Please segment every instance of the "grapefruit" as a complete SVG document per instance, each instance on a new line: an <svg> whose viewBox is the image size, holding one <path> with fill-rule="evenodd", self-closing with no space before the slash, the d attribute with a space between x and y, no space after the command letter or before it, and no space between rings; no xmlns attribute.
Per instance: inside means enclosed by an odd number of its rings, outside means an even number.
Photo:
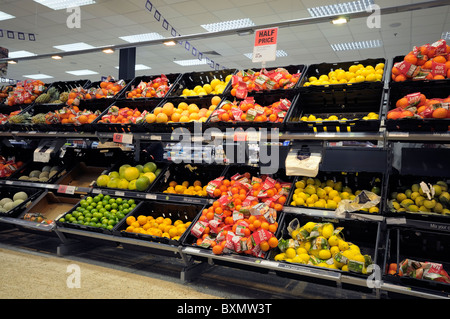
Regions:
<svg viewBox="0 0 450 319"><path fill-rule="evenodd" d="M148 177L144 175L144 176L138 178L135 183L136 189L138 191L144 191L149 187L150 183L150 181Z"/></svg>
<svg viewBox="0 0 450 319"><path fill-rule="evenodd" d="M125 169L123 177L129 182L130 181L138 178L140 174L139 170L135 167L129 167Z"/></svg>
<svg viewBox="0 0 450 319"><path fill-rule="evenodd" d="M157 165L153 162L148 162L144 164L143 172L145 173L150 172L155 172L157 168Z"/></svg>

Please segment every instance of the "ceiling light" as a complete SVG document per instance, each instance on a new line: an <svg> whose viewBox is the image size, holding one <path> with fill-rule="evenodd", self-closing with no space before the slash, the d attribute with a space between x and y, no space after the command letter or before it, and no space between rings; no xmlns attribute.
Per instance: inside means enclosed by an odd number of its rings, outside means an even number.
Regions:
<svg viewBox="0 0 450 319"><path fill-rule="evenodd" d="M9 60L8 63L9 64L17 64L17 61L13 60Z"/></svg>
<svg viewBox="0 0 450 319"><path fill-rule="evenodd" d="M149 41L159 39L164 39L164 37L158 33L154 32L152 33L139 34L127 36L118 37L121 39L130 43L141 42L145 41Z"/></svg>
<svg viewBox="0 0 450 319"><path fill-rule="evenodd" d="M441 39L448 40L450 40L450 32L443 32L441 36Z"/></svg>
<svg viewBox="0 0 450 319"><path fill-rule="evenodd" d="M15 51L11 52L10 51L8 57L11 58L16 58L27 57L33 56L37 55L33 53L28 51L22 50L18 51Z"/></svg>
<svg viewBox="0 0 450 319"><path fill-rule="evenodd" d="M289 55L283 50L277 50L276 53L276 57L285 57ZM252 59L253 53L246 53L243 55L250 59Z"/></svg>
<svg viewBox="0 0 450 319"><path fill-rule="evenodd" d="M173 61L173 62L182 66L191 66L207 64L208 63L206 59L198 60L200 59L191 59L189 60L177 60Z"/></svg>
<svg viewBox="0 0 450 319"><path fill-rule="evenodd" d="M143 70L147 70L152 68L151 67L141 64L136 64L135 67L135 71ZM119 66L114 67L117 69L119 69Z"/></svg>
<svg viewBox="0 0 450 319"><path fill-rule="evenodd" d="M251 20L247 18L243 19L233 20L216 23L201 25L201 27L202 27L209 32L228 30L236 29L246 27L255 26L254 22Z"/></svg>
<svg viewBox="0 0 450 319"><path fill-rule="evenodd" d="M330 22L333 24L337 25L342 24L344 24L348 23L348 22L347 18L343 17L335 19L334 19Z"/></svg>
<svg viewBox="0 0 450 319"><path fill-rule="evenodd" d="M95 48L95 47L83 42L77 42L79 43L74 43L62 45L54 46L53 47L59 50L65 51L66 52L70 51L74 51L90 49Z"/></svg>
<svg viewBox="0 0 450 319"><path fill-rule="evenodd" d="M15 16L9 14L2 11L0 11L0 21L4 20L8 20L9 19L15 18Z"/></svg>
<svg viewBox="0 0 450 319"><path fill-rule="evenodd" d="M78 70L70 71L66 71L66 73L78 76L87 75L92 75L97 74L99 73L91 70L86 70L86 69L84 70Z"/></svg>
<svg viewBox="0 0 450 319"><path fill-rule="evenodd" d="M367 41L349 42L345 43L331 44L332 50L336 51L357 50L381 47L383 44L381 40L365 40Z"/></svg>
<svg viewBox="0 0 450 319"><path fill-rule="evenodd" d="M163 42L165 44L163 45L170 46L175 46L176 44L176 42L172 40L171 41L167 41Z"/></svg>
<svg viewBox="0 0 450 319"><path fill-rule="evenodd" d="M43 5L54 10L66 9L69 8L78 7L86 5L94 4L97 2L93 0L32 0L35 2Z"/></svg>
<svg viewBox="0 0 450 319"><path fill-rule="evenodd" d="M312 17L320 17L338 15L352 13L365 11L369 8L374 4L374 0L359 0L357 1L349 2L323 6L316 7L307 9Z"/></svg>
<svg viewBox="0 0 450 319"><path fill-rule="evenodd" d="M26 78L37 79L35 80L42 79L47 79L52 78L54 77L49 75L43 74L34 74L30 75L24 75L22 76Z"/></svg>
<svg viewBox="0 0 450 319"><path fill-rule="evenodd" d="M106 48L108 49L103 49L102 52L106 54L111 54L115 52L114 49L110 48Z"/></svg>
<svg viewBox="0 0 450 319"><path fill-rule="evenodd" d="M58 55L54 55L53 54L52 59L57 60L61 60L62 58L63 57Z"/></svg>

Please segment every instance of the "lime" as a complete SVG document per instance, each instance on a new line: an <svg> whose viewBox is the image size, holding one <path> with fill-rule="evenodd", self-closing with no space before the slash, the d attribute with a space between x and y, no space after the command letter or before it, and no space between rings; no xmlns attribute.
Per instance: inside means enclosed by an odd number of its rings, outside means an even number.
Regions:
<svg viewBox="0 0 450 319"><path fill-rule="evenodd" d="M136 180L136 190L141 191L145 191L149 186L151 182L150 178L144 174L144 176L140 177ZM147 174L151 174L155 175L152 173L145 173ZM154 181L154 178L153 179Z"/></svg>

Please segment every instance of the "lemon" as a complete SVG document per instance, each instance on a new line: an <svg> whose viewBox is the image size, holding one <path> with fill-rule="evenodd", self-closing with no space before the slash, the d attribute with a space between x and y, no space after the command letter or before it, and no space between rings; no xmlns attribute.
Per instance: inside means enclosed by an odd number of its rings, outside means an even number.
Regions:
<svg viewBox="0 0 450 319"><path fill-rule="evenodd" d="M372 73L368 74L365 78L365 81L368 81L373 82L377 80L376 74Z"/></svg>
<svg viewBox="0 0 450 319"><path fill-rule="evenodd" d="M345 250L342 253L342 255L350 260L353 260L353 256L354 257L356 253L353 251L349 249Z"/></svg>
<svg viewBox="0 0 450 319"><path fill-rule="evenodd" d="M329 209L335 210L337 207L337 202L336 202L333 200L327 200L326 208Z"/></svg>
<svg viewBox="0 0 450 319"><path fill-rule="evenodd" d="M310 116L309 114L307 121L316 121L316 117L315 116L311 114Z"/></svg>
<svg viewBox="0 0 450 319"><path fill-rule="evenodd" d="M334 256L339 252L340 252L339 247L337 246L331 246L330 249L331 255Z"/></svg>
<svg viewBox="0 0 450 319"><path fill-rule="evenodd" d="M296 252L294 248L290 247L285 251L286 258L294 258L296 256Z"/></svg>
<svg viewBox="0 0 450 319"><path fill-rule="evenodd" d="M375 66L375 70L384 70L385 66L385 64L383 63L379 63Z"/></svg>
<svg viewBox="0 0 450 319"><path fill-rule="evenodd" d="M350 246L349 244L349 249L355 252L360 253L360 249L357 245L353 244L351 244Z"/></svg>
<svg viewBox="0 0 450 319"><path fill-rule="evenodd" d="M118 182L117 187L117 188L124 189L128 189L128 184L129 184L128 180L124 179L122 179Z"/></svg>
<svg viewBox="0 0 450 319"><path fill-rule="evenodd" d="M334 230L334 226L331 224L327 224L323 226L322 231L322 236L328 239L332 236ZM334 246L333 244L332 246Z"/></svg>
<svg viewBox="0 0 450 319"><path fill-rule="evenodd" d="M432 200L424 200L423 205L428 209L432 209L436 206L436 202L433 198Z"/></svg>
<svg viewBox="0 0 450 319"><path fill-rule="evenodd" d="M363 255L359 253L357 253L354 255L353 256L351 260L357 261L358 262L365 263L365 259Z"/></svg>
<svg viewBox="0 0 450 319"><path fill-rule="evenodd" d="M363 82L365 81L365 77L362 75L358 75L357 77L356 75L355 81L358 83Z"/></svg>
<svg viewBox="0 0 450 319"><path fill-rule="evenodd" d="M124 175L123 175L126 180L129 181L137 179L139 177L140 173L138 169L139 168L133 167L127 167L124 171Z"/></svg>
<svg viewBox="0 0 450 319"><path fill-rule="evenodd" d="M304 225L304 229L310 233L315 226L317 224L313 222L308 222Z"/></svg>
<svg viewBox="0 0 450 319"><path fill-rule="evenodd" d="M307 263L310 259L310 258L309 254L305 253L300 254L299 256L303 262L303 263Z"/></svg>
<svg viewBox="0 0 450 319"><path fill-rule="evenodd" d="M110 177L107 175L104 174L100 175L97 179L97 185L100 187L106 187L109 181L110 181Z"/></svg>
<svg viewBox="0 0 450 319"><path fill-rule="evenodd" d="M348 265L343 265L341 269L343 271L348 271Z"/></svg>
<svg viewBox="0 0 450 319"><path fill-rule="evenodd" d="M300 197L296 197L294 201L297 206L303 206L305 205L305 201L304 199Z"/></svg>
<svg viewBox="0 0 450 319"><path fill-rule="evenodd" d="M375 206L370 208L369 209L369 213L379 213L379 208Z"/></svg>
<svg viewBox="0 0 450 319"><path fill-rule="evenodd" d="M313 76L309 77L308 81L311 82L317 81L318 80L317 77Z"/></svg>
<svg viewBox="0 0 450 319"><path fill-rule="evenodd" d="M324 259L325 260L331 258L332 255L331 254L330 250L326 249L321 249L323 250L320 250L318 255L320 259Z"/></svg>
<svg viewBox="0 0 450 319"><path fill-rule="evenodd" d="M335 235L333 235L328 238L328 242L330 246L338 246L339 244L340 238Z"/></svg>
<svg viewBox="0 0 450 319"><path fill-rule="evenodd" d="M303 263L303 261L301 257L297 255L297 257L296 255L293 259L292 257L292 262L295 263Z"/></svg>
<svg viewBox="0 0 450 319"><path fill-rule="evenodd" d="M403 200L407 199L407 197L404 193L398 193L396 198L399 203L400 201L400 204Z"/></svg>
<svg viewBox="0 0 450 319"><path fill-rule="evenodd" d="M349 249L349 245L346 241L339 239L338 246L341 251L345 251Z"/></svg>
<svg viewBox="0 0 450 319"><path fill-rule="evenodd" d="M286 258L285 253L279 253L281 254L277 254L274 258L275 261L279 261L287 259Z"/></svg>
<svg viewBox="0 0 450 319"><path fill-rule="evenodd" d="M296 250L297 255L306 254L307 254L307 250L303 247L298 247Z"/></svg>

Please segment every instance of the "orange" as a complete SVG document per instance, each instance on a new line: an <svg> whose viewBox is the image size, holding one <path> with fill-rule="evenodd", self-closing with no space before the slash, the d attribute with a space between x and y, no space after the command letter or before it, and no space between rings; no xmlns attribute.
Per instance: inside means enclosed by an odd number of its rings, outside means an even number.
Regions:
<svg viewBox="0 0 450 319"><path fill-rule="evenodd" d="M220 103L221 99L219 96L213 96L211 99L211 104L216 106Z"/></svg>
<svg viewBox="0 0 450 319"><path fill-rule="evenodd" d="M260 220L256 219L252 224L256 230L257 229L260 228L262 223L261 222Z"/></svg>
<svg viewBox="0 0 450 319"><path fill-rule="evenodd" d="M268 244L270 248L274 248L278 246L278 239L276 237L272 237L268 240Z"/></svg>
<svg viewBox="0 0 450 319"><path fill-rule="evenodd" d="M172 114L170 119L174 122L179 122L182 115L180 113L176 112L175 112Z"/></svg>
<svg viewBox="0 0 450 319"><path fill-rule="evenodd" d="M174 112L174 108L175 109L173 104L170 102L168 102L164 104L162 108L162 112L166 114L169 118Z"/></svg>
<svg viewBox="0 0 450 319"><path fill-rule="evenodd" d="M275 233L277 229L278 225L275 223L273 223L269 225L269 229L268 230L273 233Z"/></svg>
<svg viewBox="0 0 450 319"><path fill-rule="evenodd" d="M153 112L156 116L160 113L162 112L162 107L156 107Z"/></svg>
<svg viewBox="0 0 450 319"><path fill-rule="evenodd" d="M147 114L147 115L145 119L147 123L154 123L156 120L156 115L154 114Z"/></svg>
<svg viewBox="0 0 450 319"><path fill-rule="evenodd" d="M415 65L417 64L417 60L418 60L416 56L412 54L408 54L404 57L404 61L408 62Z"/></svg>
<svg viewBox="0 0 450 319"><path fill-rule="evenodd" d="M261 228L265 230L269 230L269 226L270 226L268 222L267 221L263 221L261 224Z"/></svg>
<svg viewBox="0 0 450 319"><path fill-rule="evenodd" d="M396 107L405 108L409 105L408 99L405 97L404 97L400 99L396 102Z"/></svg>
<svg viewBox="0 0 450 319"><path fill-rule="evenodd" d="M277 211L281 211L283 209L283 205L282 205L278 203L277 202L274 206L274 209Z"/></svg>
<svg viewBox="0 0 450 319"><path fill-rule="evenodd" d="M444 65L447 61L445 57L443 56L437 56L433 58L433 61L437 63L444 63Z"/></svg>
<svg viewBox="0 0 450 319"><path fill-rule="evenodd" d="M433 111L432 116L434 118L438 118L442 119L447 117L447 110L444 108L438 108Z"/></svg>
<svg viewBox="0 0 450 319"><path fill-rule="evenodd" d="M424 69L430 70L432 67L432 60L429 60L425 62L422 67Z"/></svg>
<svg viewBox="0 0 450 319"><path fill-rule="evenodd" d="M187 110L190 113L188 114L197 113L199 112L199 108L196 104L192 103L193 104L189 104Z"/></svg>
<svg viewBox="0 0 450 319"><path fill-rule="evenodd" d="M168 116L164 113L159 113L156 117L156 122L159 123L167 123L168 119Z"/></svg>
<svg viewBox="0 0 450 319"><path fill-rule="evenodd" d="M271 248L270 247L269 243L265 240L263 242L262 240L259 244L260 247L262 251L266 252L267 251Z"/></svg>
<svg viewBox="0 0 450 319"><path fill-rule="evenodd" d="M223 253L223 246L221 245L215 245L212 249L213 253L217 255L219 255Z"/></svg>
<svg viewBox="0 0 450 319"><path fill-rule="evenodd" d="M432 78L435 80L439 80L444 79L446 78L442 75L436 75Z"/></svg>
<svg viewBox="0 0 450 319"><path fill-rule="evenodd" d="M401 75L397 75L395 78L395 81L398 82L402 82L407 80L406 76L402 74L399 74Z"/></svg>
<svg viewBox="0 0 450 319"><path fill-rule="evenodd" d="M127 217L126 222L128 226L129 224L129 226L134 222L136 222L136 218L134 216L131 216Z"/></svg>

